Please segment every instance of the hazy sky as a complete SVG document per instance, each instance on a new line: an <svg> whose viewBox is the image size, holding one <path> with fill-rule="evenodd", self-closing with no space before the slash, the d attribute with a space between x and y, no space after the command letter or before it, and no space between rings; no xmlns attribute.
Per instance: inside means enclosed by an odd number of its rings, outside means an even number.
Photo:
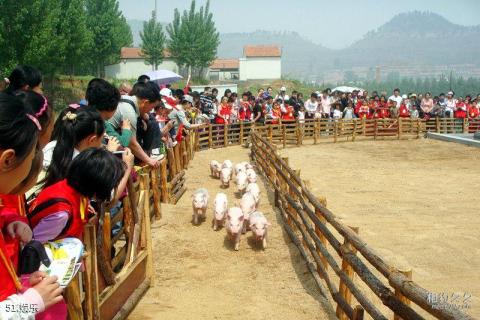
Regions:
<svg viewBox="0 0 480 320"><path fill-rule="evenodd" d="M232 32L248 32L257 30L288 31L296 31L306 38L330 48L342 48L361 38L365 33L380 26L399 13L416 10L436 12L454 23L464 25L480 25L480 0L339 0L335 1L307 0L211 0L211 12L213 13L217 28L221 33ZM137 19L148 20L154 7L155 0L120 0L120 6L127 19ZM181 12L190 6L191 0L158 0L158 19L163 22L170 22L173 17L174 8L178 8ZM197 5L203 5L207 0L197 0Z"/></svg>

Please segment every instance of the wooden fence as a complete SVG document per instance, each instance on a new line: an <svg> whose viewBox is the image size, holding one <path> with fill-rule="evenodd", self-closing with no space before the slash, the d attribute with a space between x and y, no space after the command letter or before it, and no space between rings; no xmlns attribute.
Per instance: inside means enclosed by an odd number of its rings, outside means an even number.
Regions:
<svg viewBox="0 0 480 320"><path fill-rule="evenodd" d="M195 135L190 135L168 152L167 158L162 160L159 169L153 169L146 167L136 169L136 179L130 179L128 186L128 194L123 198L121 206L110 208L102 204L97 215L85 226L83 239L87 256L84 261L85 271L78 274L67 288L64 296L67 301L69 319L75 320L86 319L125 319L153 282L153 258L150 222L162 218L161 203L176 203L186 191L185 170L194 155L193 142Z"/></svg>
<svg viewBox="0 0 480 320"><path fill-rule="evenodd" d="M323 140L331 140L335 142L371 139L375 140L386 139L405 139L420 138L428 132L433 132L450 134L457 133L472 133L480 130L480 119L463 119L435 118L427 120L422 119L394 118L390 119L361 119L343 120L321 119L298 121L285 121L278 124L254 125L248 122L242 122L226 125L220 124L204 125L196 131L194 150L198 151L213 148L220 148L233 145L242 145L249 141L250 134L253 130L273 144L285 146L289 145L301 145L307 140L312 140L315 144Z"/></svg>
<svg viewBox="0 0 480 320"><path fill-rule="evenodd" d="M424 319L424 315L434 316L440 319L474 319L456 309L438 309L428 301L429 292L411 280L411 270L398 270L393 266L388 264L369 247L358 235L358 228L344 225L326 208L326 199L314 196L308 189L309 182L301 179L299 172L289 168L288 158L280 158L276 148L256 131L252 136L251 157L275 193L275 206L280 210L286 232L297 246L322 291L326 292L325 283L332 299L336 304L336 314L339 319L363 319L364 311L374 319ZM388 312L382 311L370 296L375 296L388 308Z"/></svg>

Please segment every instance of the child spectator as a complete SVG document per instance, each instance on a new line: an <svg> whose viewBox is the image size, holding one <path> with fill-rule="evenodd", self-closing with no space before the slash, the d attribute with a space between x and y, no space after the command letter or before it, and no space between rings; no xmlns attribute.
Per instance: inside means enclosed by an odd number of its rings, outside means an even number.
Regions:
<svg viewBox="0 0 480 320"><path fill-rule="evenodd" d="M3 216L0 220L0 226L1 230L0 237L0 276L2 283L0 290L0 319L20 319L33 318L35 308L39 312L61 300L61 292L56 277L49 277L46 273L37 272L31 275L28 283L32 288L24 291L16 275L17 271L5 250L3 235L5 231L12 237L18 237L25 241L31 236L31 232L26 222L15 215L11 217ZM28 176L32 166L32 160L35 154L35 149L38 139L38 133L41 128L39 121L32 114L28 113L20 99L0 92L0 181L0 193L5 194L9 193ZM6 306L16 309L25 304L31 305L35 307L26 313L22 314L7 311Z"/></svg>
<svg viewBox="0 0 480 320"><path fill-rule="evenodd" d="M467 106L463 100L463 98L459 97L457 102L456 105L456 109L454 113L454 117L456 118L463 119L467 117Z"/></svg>
<svg viewBox="0 0 480 320"><path fill-rule="evenodd" d="M49 186L65 178L65 175L72 160L82 151L92 147L101 148L103 138L105 131L104 122L98 112L81 108L74 113L69 109L57 119L56 128L52 136L52 141L43 149L44 155L44 169L47 171L45 181L45 187Z"/></svg>
<svg viewBox="0 0 480 320"><path fill-rule="evenodd" d="M362 104L359 109L358 111L358 115L360 119L366 118L369 117L370 110L368 104L368 103L366 100L362 99Z"/></svg>
<svg viewBox="0 0 480 320"><path fill-rule="evenodd" d="M36 69L30 66L26 65L19 65L12 71L8 78L9 86L5 89L5 93L9 94L13 94L18 91L27 91L31 90L36 92L42 95L42 76L40 72Z"/></svg>
<svg viewBox="0 0 480 320"><path fill-rule="evenodd" d="M408 100L406 95L403 95L402 98L403 100L398 111L399 113L399 117L406 118L410 117L410 111L406 103L409 102L406 100Z"/></svg>
<svg viewBox="0 0 480 320"><path fill-rule="evenodd" d="M305 108L302 104L300 107L300 109L298 113L298 119L300 124L304 124L305 122Z"/></svg>
<svg viewBox="0 0 480 320"><path fill-rule="evenodd" d="M336 121L337 120L342 118L342 113L340 109L340 103L335 103L334 106L335 108L333 112L333 117Z"/></svg>
<svg viewBox="0 0 480 320"><path fill-rule="evenodd" d="M306 113L306 118L311 119L313 119L315 115L316 112L319 111L319 107L318 98L316 93L312 93L310 97L311 98L307 100L304 105Z"/></svg>
<svg viewBox="0 0 480 320"><path fill-rule="evenodd" d="M343 113L343 118L347 120L350 120L355 118L353 104L352 100L347 102L347 106L344 110Z"/></svg>

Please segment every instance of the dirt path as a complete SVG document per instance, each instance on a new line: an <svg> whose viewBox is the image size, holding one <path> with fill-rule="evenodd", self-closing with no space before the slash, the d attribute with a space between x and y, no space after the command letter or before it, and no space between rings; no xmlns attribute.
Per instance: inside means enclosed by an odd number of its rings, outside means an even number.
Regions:
<svg viewBox="0 0 480 320"><path fill-rule="evenodd" d="M480 317L480 235L479 193L480 187L480 149L452 143L422 139L407 141L370 141L338 143L326 143L283 150L282 154L289 157L290 165L295 169L301 169L301 177L310 180L313 194L327 196L329 209L348 225L359 227L361 237L381 255L398 266L410 266L413 271L413 279L424 287L437 294L446 293L450 299L453 294L460 294L462 302L465 294L471 309L462 309L475 317Z"/></svg>
<svg viewBox="0 0 480 320"><path fill-rule="evenodd" d="M323 298L296 248L281 229L280 219L272 208L272 194L267 195L263 181L259 183L262 193L261 210L273 224L269 232L269 246L266 251L258 250L250 240L250 233L242 239L239 252L233 251L231 244L226 239L225 229L215 233L211 227L212 207L214 195L221 190L219 181L209 177L209 162L213 159L220 161L230 159L235 163L248 160L248 150L240 147L204 151L196 154L187 173L187 185L189 189L176 206L162 205L164 218L153 227L155 283L130 316L131 320L166 319L300 319L334 319L332 311ZM198 187L206 187L210 194L210 201L207 221L200 226L191 226L191 193ZM231 203L239 200L235 198L233 186L225 191Z"/></svg>

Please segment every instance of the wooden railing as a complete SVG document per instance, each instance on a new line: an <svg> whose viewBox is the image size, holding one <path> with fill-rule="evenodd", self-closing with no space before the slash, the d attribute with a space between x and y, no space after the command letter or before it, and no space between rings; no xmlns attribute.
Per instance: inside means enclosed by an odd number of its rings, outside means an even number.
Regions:
<svg viewBox="0 0 480 320"><path fill-rule="evenodd" d="M428 301L429 292L411 280L411 270L399 270L386 262L369 247L358 235L358 228L347 226L337 220L334 214L326 208L326 198L317 198L309 189L309 182L301 179L299 172L289 167L288 158L281 158L274 146L267 139L255 131L252 135L251 157L275 193L275 203L284 222L284 228L300 251L321 290L326 293L325 284L331 297L337 306L336 312L338 319L363 319L364 311L374 319L422 319L426 316L432 316L442 319L474 319L456 309L438 309ZM389 311L383 311L371 297L376 296Z"/></svg>
<svg viewBox="0 0 480 320"><path fill-rule="evenodd" d="M185 170L194 153L193 142L194 135L190 135L168 152L167 158L162 160L159 169L152 169L148 167L136 168L136 175L128 182L128 194L123 198L121 206L111 208L101 204L98 213L84 228L84 243L87 256L84 261L85 271L78 274L65 291L65 298L67 302L69 319L125 319L153 282L153 259L151 233L151 222L162 218L161 203L176 203L186 190L185 177Z"/></svg>
<svg viewBox="0 0 480 320"><path fill-rule="evenodd" d="M480 130L480 119L467 119L433 118L428 120L420 119L400 118L396 119L356 119L348 120L342 119L338 120L328 119L309 119L301 121L285 121L278 124L271 124L261 125L248 122L242 122L226 125L220 124L204 125L197 130L194 148L197 151L213 148L220 148L233 145L241 145L248 141L250 133L254 131L258 133L270 143L283 146L292 145L300 145L307 140L312 140L315 144L323 140L333 140L333 142L372 139L405 139L418 138L429 132L445 133L449 134L456 133L472 133Z"/></svg>

